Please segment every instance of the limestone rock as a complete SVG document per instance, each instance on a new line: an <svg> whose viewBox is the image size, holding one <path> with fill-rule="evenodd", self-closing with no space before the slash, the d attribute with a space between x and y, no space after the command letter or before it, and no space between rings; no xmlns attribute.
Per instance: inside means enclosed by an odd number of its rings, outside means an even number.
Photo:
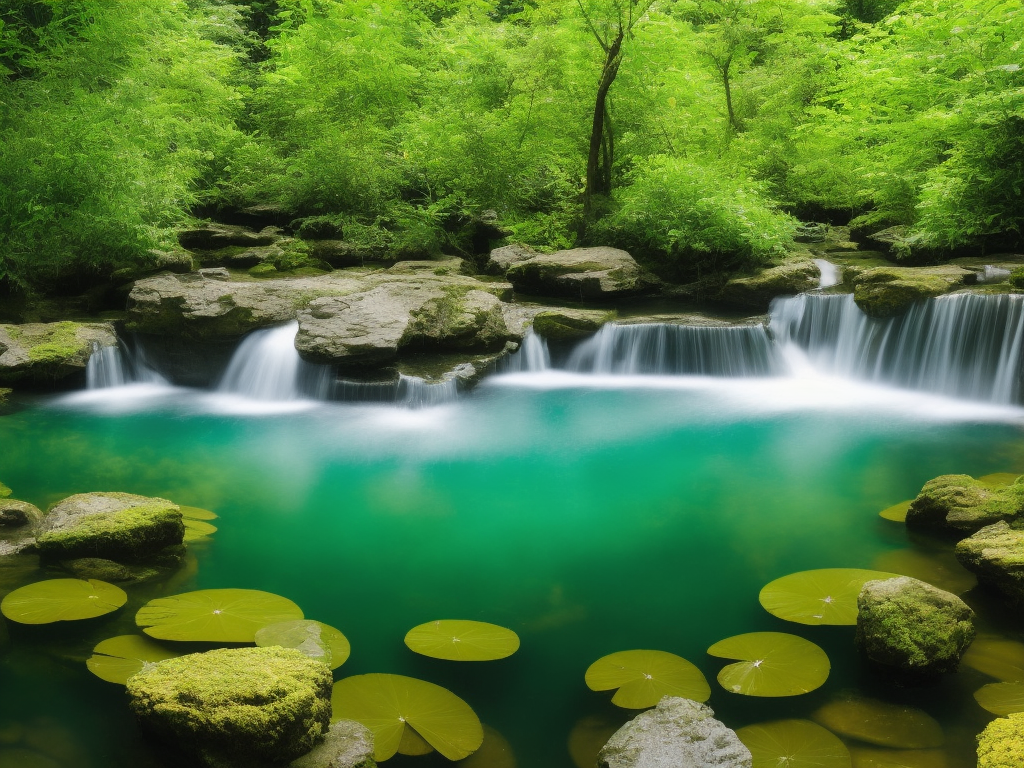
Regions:
<svg viewBox="0 0 1024 768"><path fill-rule="evenodd" d="M829 227L827 224L815 222L808 222L797 225L794 235L794 241L800 243L822 243L826 241L829 233Z"/></svg>
<svg viewBox="0 0 1024 768"><path fill-rule="evenodd" d="M993 587L1017 605L1024 607L1024 530L1012 528L1004 521L983 528L970 537L962 540L956 545L955 554L958 561L967 569L976 574L980 583Z"/></svg>
<svg viewBox="0 0 1024 768"><path fill-rule="evenodd" d="M1024 513L1024 484L995 489L984 485L968 475L944 475L928 481L911 504L905 521L908 527L924 528L962 535L966 535L999 521L1013 519Z"/></svg>
<svg viewBox="0 0 1024 768"><path fill-rule="evenodd" d="M328 667L294 649L253 647L220 649L157 662L130 678L127 685L131 708L145 731L173 745L211 767L255 768L290 761L310 752L326 735L330 726L332 674Z"/></svg>
<svg viewBox="0 0 1024 768"><path fill-rule="evenodd" d="M178 506L167 500L122 493L85 493L71 496L54 505L43 519L36 545L42 556L55 560L73 560L79 558L97 558L132 562L156 555L169 547L182 544L184 533L181 513Z"/></svg>
<svg viewBox="0 0 1024 768"><path fill-rule="evenodd" d="M113 326L108 323L79 323L66 321L54 323L35 323L19 325L0 325L0 384L50 384L74 374L83 374L95 345L101 347L116 346L117 339Z"/></svg>
<svg viewBox="0 0 1024 768"><path fill-rule="evenodd" d="M342 268L360 266L369 261L383 258L385 253L370 248L340 240L330 239L311 241L309 254L311 258L325 262L335 268Z"/></svg>
<svg viewBox="0 0 1024 768"><path fill-rule="evenodd" d="M644 287L639 267L630 254L623 250L607 247L576 248L547 254L535 252L525 246L513 245L491 251L487 266L489 271L505 275L517 290L529 293L572 297L579 300L613 298L635 293Z"/></svg>
<svg viewBox="0 0 1024 768"><path fill-rule="evenodd" d="M740 741L735 732L713 717L713 711L707 706L687 699L665 696L655 708L642 713L619 729L603 747L598 758L598 768L751 768L752 760L750 752Z"/></svg>
<svg viewBox="0 0 1024 768"><path fill-rule="evenodd" d="M903 225L896 225L875 232L864 237L865 243L872 249L888 253L897 250L901 244L905 241L910 231L910 227Z"/></svg>
<svg viewBox="0 0 1024 768"><path fill-rule="evenodd" d="M999 718L989 723L978 738L978 768L1020 768L1024 763L1024 713L1016 713L1004 718Z"/></svg>
<svg viewBox="0 0 1024 768"><path fill-rule="evenodd" d="M864 312L873 317L884 318L902 314L915 302L943 295L963 287L975 279L974 273L960 267L947 265L935 267L877 267L863 271L852 279L855 301Z"/></svg>
<svg viewBox="0 0 1024 768"><path fill-rule="evenodd" d="M230 246L243 246L248 247L272 245L280 236L274 228L268 228L259 232L254 231L246 227L216 223L209 223L196 228L182 231L178 235L179 245L189 250L214 250Z"/></svg>
<svg viewBox="0 0 1024 768"><path fill-rule="evenodd" d="M37 508L29 503L8 498L0 499L0 556L15 554L31 549L35 546L35 537L43 517L42 512Z"/></svg>
<svg viewBox="0 0 1024 768"><path fill-rule="evenodd" d="M958 597L909 576L866 582L858 598L857 643L870 661L907 681L932 679L941 673L956 672L963 654L974 638L973 611Z"/></svg>
<svg viewBox="0 0 1024 768"><path fill-rule="evenodd" d="M340 720L332 723L324 742L305 755L291 762L290 768L377 768L373 759L374 747L373 734L364 726L351 720Z"/></svg>
<svg viewBox="0 0 1024 768"><path fill-rule="evenodd" d="M489 272L493 274L504 275L513 264L529 260L539 254L528 246L515 244L495 249L490 252L486 266Z"/></svg>
<svg viewBox="0 0 1024 768"><path fill-rule="evenodd" d="M768 309L773 298L785 295L793 295L817 288L820 274L819 268L810 260L801 260L766 269L754 276L729 280L722 289L718 297L720 301L764 311Z"/></svg>
<svg viewBox="0 0 1024 768"><path fill-rule="evenodd" d="M615 319L615 312L600 310L592 310L561 308L550 308L542 311L534 316L533 327L539 334L549 339L575 339L587 336L597 331L606 323Z"/></svg>

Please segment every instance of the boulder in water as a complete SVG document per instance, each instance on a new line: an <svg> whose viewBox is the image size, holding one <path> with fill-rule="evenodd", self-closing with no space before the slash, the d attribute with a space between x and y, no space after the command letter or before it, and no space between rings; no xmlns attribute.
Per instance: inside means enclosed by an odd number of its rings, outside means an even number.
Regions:
<svg viewBox="0 0 1024 768"><path fill-rule="evenodd" d="M1024 530L1013 528L1004 521L983 528L957 544L955 550L956 559L967 569L975 573L980 583L994 588L1018 606L1024 607Z"/></svg>
<svg viewBox="0 0 1024 768"><path fill-rule="evenodd" d="M25 502L3 497L0 501L0 556L15 554L31 549L35 546L35 537L43 517L42 512L33 505Z"/></svg>
<svg viewBox="0 0 1024 768"><path fill-rule="evenodd" d="M722 289L718 297L720 301L745 307L766 311L774 298L785 295L794 295L817 288L819 283L820 271L812 260L801 260L766 269L753 276L729 280Z"/></svg>
<svg viewBox="0 0 1024 768"><path fill-rule="evenodd" d="M903 313L915 302L943 295L963 287L976 279L974 273L960 267L948 265L935 267L877 267L862 271L853 278L855 302L869 316L880 318L892 317Z"/></svg>
<svg viewBox="0 0 1024 768"><path fill-rule="evenodd" d="M290 768L376 768L376 763L373 758L374 744L372 732L361 724L350 720L340 720L331 724L329 731L324 742L305 755L295 760L290 764Z"/></svg>
<svg viewBox="0 0 1024 768"><path fill-rule="evenodd" d="M974 639L973 611L958 597L917 579L902 577L867 582L859 593L856 637L858 645L872 663L906 682L926 682L943 673L955 672L966 649Z"/></svg>
<svg viewBox="0 0 1024 768"><path fill-rule="evenodd" d="M610 247L577 248L549 253L539 253L525 246L513 245L491 251L487 265L488 271L504 275L520 291L545 295L566 296L579 300L613 298L635 293L645 287L639 266L628 252Z"/></svg>
<svg viewBox="0 0 1024 768"><path fill-rule="evenodd" d="M593 310L562 308L550 308L537 313L533 319L533 327L536 332L548 339L577 339L590 335L598 330L605 324L615 319L617 313L601 310Z"/></svg>
<svg viewBox="0 0 1024 768"><path fill-rule="evenodd" d="M655 708L644 712L623 726L612 736L599 753L598 768L751 768L752 756L733 731L716 719L710 707L688 699L665 696Z"/></svg>
<svg viewBox="0 0 1024 768"><path fill-rule="evenodd" d="M221 649L179 657L152 664L127 681L131 709L146 732L177 747L211 768L257 768L285 763L307 754L323 740L330 726L332 673L327 666L295 650L277 647Z"/></svg>
<svg viewBox="0 0 1024 768"><path fill-rule="evenodd" d="M94 345L102 347L116 346L117 339L113 326L108 323L79 323L66 321L54 323L35 323L19 325L0 325L0 384L13 384L52 385L59 380L78 374L83 376Z"/></svg>
<svg viewBox="0 0 1024 768"><path fill-rule="evenodd" d="M998 718L989 723L978 738L978 768L1020 768L1024 763L1024 713L1016 713L1004 718Z"/></svg>
<svg viewBox="0 0 1024 768"><path fill-rule="evenodd" d="M1012 520L1024 514L1024 484L1016 484L1000 488L992 488L967 475L943 475L927 482L908 509L906 523L909 527L924 528L964 536L1002 520Z"/></svg>

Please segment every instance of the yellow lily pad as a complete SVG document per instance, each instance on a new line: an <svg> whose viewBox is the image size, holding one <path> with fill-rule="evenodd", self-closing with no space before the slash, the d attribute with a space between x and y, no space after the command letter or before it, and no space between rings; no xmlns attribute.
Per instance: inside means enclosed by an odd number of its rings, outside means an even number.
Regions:
<svg viewBox="0 0 1024 768"><path fill-rule="evenodd" d="M959 563L951 551L939 552L923 552L913 549L902 549L881 553L872 563L878 570L913 577L955 594L963 594L977 585L977 578Z"/></svg>
<svg viewBox="0 0 1024 768"><path fill-rule="evenodd" d="M436 620L414 627L405 635L405 644L416 653L433 658L457 661L485 661L503 659L515 653L520 646L520 639L514 631L489 623L467 620Z"/></svg>
<svg viewBox="0 0 1024 768"><path fill-rule="evenodd" d="M405 737L405 732L410 728L428 744L449 760L461 760L467 758L481 746L483 739L482 725L469 705L453 693L432 683L399 675L383 674L367 674L349 677L335 683L332 698L334 720L350 719L361 723L374 733L375 759L381 761L391 758L403 745L408 746L416 743L415 737Z"/></svg>
<svg viewBox="0 0 1024 768"><path fill-rule="evenodd" d="M1013 485L1017 480L1019 475L1015 473L993 473L977 478L978 482L992 488L998 488Z"/></svg>
<svg viewBox="0 0 1024 768"><path fill-rule="evenodd" d="M851 768L850 752L840 739L824 728L807 720L791 719L746 726L736 731L737 735L753 756L752 768L777 768L781 766L788 768Z"/></svg>
<svg viewBox="0 0 1024 768"><path fill-rule="evenodd" d="M243 589L207 589L151 600L136 613L136 622L148 636L164 640L228 643L254 643L256 631L271 624L304 618L301 609L291 601L283 597L262 591Z"/></svg>
<svg viewBox="0 0 1024 768"><path fill-rule="evenodd" d="M0 483L0 499L9 497L12 495L12 491L9 487L2 483Z"/></svg>
<svg viewBox="0 0 1024 768"><path fill-rule="evenodd" d="M998 638L976 638L964 655L962 661L964 665L979 671L1002 682L1024 682L1024 643Z"/></svg>
<svg viewBox="0 0 1024 768"><path fill-rule="evenodd" d="M187 542L199 540L217 532L218 528L207 522L187 518L183 518L183 523L185 530L183 540Z"/></svg>
<svg viewBox="0 0 1024 768"><path fill-rule="evenodd" d="M779 697L799 695L815 690L825 683L830 673L830 661L824 651L814 643L794 635L774 632L755 632L735 636L715 643L707 650L711 656L740 660L723 668L718 675L718 681L725 690L738 694L762 697Z"/></svg>
<svg viewBox="0 0 1024 768"><path fill-rule="evenodd" d="M942 746L945 740L941 727L937 721L925 712L914 708L887 703L864 697L849 697L829 702L813 713L812 719L840 736L858 740L878 746L912 750L937 748Z"/></svg>
<svg viewBox="0 0 1024 768"><path fill-rule="evenodd" d="M819 569L794 573L772 581L761 590L759 597L760 603L769 613L785 620L808 625L855 625L857 616L857 598L864 584L869 581L894 578L897 574L863 569Z"/></svg>
<svg viewBox="0 0 1024 768"><path fill-rule="evenodd" d="M585 672L585 681L590 689L596 691L618 689L612 699L613 704L628 709L642 709L655 706L665 695L678 696L701 702L707 701L710 696L710 688L705 677L696 666L675 654L654 650L632 650L613 653L595 661Z"/></svg>
<svg viewBox="0 0 1024 768"><path fill-rule="evenodd" d="M483 742L480 748L466 759L458 761L457 765L461 768L518 768L518 764L511 746L501 733L495 729L485 724L483 728L484 735Z"/></svg>
<svg viewBox="0 0 1024 768"><path fill-rule="evenodd" d="M350 656L351 648L348 639L337 629L320 622L301 619L272 624L264 627L255 632L254 640L257 646L277 646L297 649L312 658L322 661L332 669L340 667Z"/></svg>
<svg viewBox="0 0 1024 768"><path fill-rule="evenodd" d="M994 714L1001 716L1024 712L1024 682L1002 682L985 685L974 694L975 699L982 708Z"/></svg>
<svg viewBox="0 0 1024 768"><path fill-rule="evenodd" d="M212 511L196 507L180 505L178 506L184 519L203 521L211 521L219 517Z"/></svg>
<svg viewBox="0 0 1024 768"><path fill-rule="evenodd" d="M908 750L883 749L858 747L850 749L853 762L853 768L951 768L946 754L943 750L930 749Z"/></svg>
<svg viewBox="0 0 1024 768"><path fill-rule="evenodd" d="M94 675L108 682L125 685L129 678L141 671L149 664L182 655L149 638L139 635L123 635L104 640L93 649L93 654L86 662L87 667Z"/></svg>
<svg viewBox="0 0 1024 768"><path fill-rule="evenodd" d="M407 726L404 730L398 748L398 754L410 756L420 756L429 754L435 751L433 747L421 736L411 726Z"/></svg>
<svg viewBox="0 0 1024 768"><path fill-rule="evenodd" d="M33 583L10 592L0 604L0 612L10 620L20 623L33 625L93 618L113 612L125 604L127 600L127 594L117 586L98 580L64 579L51 579Z"/></svg>
<svg viewBox="0 0 1024 768"><path fill-rule="evenodd" d="M913 500L905 500L886 508L879 512L879 516L887 520L904 523L906 519L909 508Z"/></svg>

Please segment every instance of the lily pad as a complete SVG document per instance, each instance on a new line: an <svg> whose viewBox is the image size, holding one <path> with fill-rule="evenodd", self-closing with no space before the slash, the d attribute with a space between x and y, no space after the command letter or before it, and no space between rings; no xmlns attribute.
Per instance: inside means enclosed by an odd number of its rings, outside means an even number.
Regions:
<svg viewBox="0 0 1024 768"><path fill-rule="evenodd" d="M0 604L0 612L10 620L25 624L41 624L88 619L104 615L116 610L127 602L127 594L117 586L98 580L63 579L51 579L27 585L8 594Z"/></svg>
<svg viewBox="0 0 1024 768"><path fill-rule="evenodd" d="M993 473L977 478L978 482L991 488L996 488L1005 487L1014 484L1017 480L1019 475L1015 473Z"/></svg>
<svg viewBox="0 0 1024 768"><path fill-rule="evenodd" d="M617 730L626 722L629 715L624 712L622 717L617 718L607 713L600 715L592 715L582 718L576 722L568 738L568 750L576 768L597 768L597 763L599 752Z"/></svg>
<svg viewBox="0 0 1024 768"><path fill-rule="evenodd" d="M851 750L855 768L948 768L949 764L946 753L941 750L932 749L904 750L867 748L859 747Z"/></svg>
<svg viewBox="0 0 1024 768"><path fill-rule="evenodd" d="M878 570L896 573L918 579L955 594L962 594L977 586L977 578L960 564L951 551L935 552L923 552L913 549L891 550L881 554L872 563Z"/></svg>
<svg viewBox="0 0 1024 768"><path fill-rule="evenodd" d="M434 658L457 661L485 661L503 659L515 653L520 646L520 639L514 631L492 624L468 620L437 620L420 625L410 630L405 637L405 644L416 653Z"/></svg>
<svg viewBox="0 0 1024 768"><path fill-rule="evenodd" d="M905 522L909 508L913 500L906 500L886 508L879 512L879 516L887 520L898 522Z"/></svg>
<svg viewBox="0 0 1024 768"><path fill-rule="evenodd" d="M791 634L772 632L756 632L735 636L716 643L707 650L711 656L740 660L723 668L718 675L718 681L726 691L745 695L763 697L779 697L799 695L818 689L827 680L830 670L830 661L824 651L812 642Z"/></svg>
<svg viewBox="0 0 1024 768"><path fill-rule="evenodd" d="M1003 682L1024 682L1024 644L1016 641L993 638L976 638L968 649L962 660L963 664Z"/></svg>
<svg viewBox="0 0 1024 768"><path fill-rule="evenodd" d="M1024 712L1024 682L1002 682L985 685L974 694L975 699L982 708L994 714L1001 716Z"/></svg>
<svg viewBox="0 0 1024 768"><path fill-rule="evenodd" d="M196 507L178 505L183 518L191 520L206 521L217 519L219 517L212 511Z"/></svg>
<svg viewBox="0 0 1024 768"><path fill-rule="evenodd" d="M429 754L435 751L431 745L411 727L407 726L404 730L398 748L398 754L410 756L420 756Z"/></svg>
<svg viewBox="0 0 1024 768"><path fill-rule="evenodd" d="M141 671L149 664L182 655L149 638L138 635L123 635L104 640L95 647L92 655L86 662L87 668L96 676L108 682L125 685L129 678Z"/></svg>
<svg viewBox="0 0 1024 768"><path fill-rule="evenodd" d="M788 768L851 768L850 752L838 737L819 725L806 720L790 719L746 726L737 730L737 735L753 756L753 768L777 768L781 766Z"/></svg>
<svg viewBox="0 0 1024 768"><path fill-rule="evenodd" d="M190 592L150 601L136 613L136 622L146 634L157 639L225 643L254 643L256 631L271 624L304 618L301 609L289 599L270 593L246 589L210 589Z"/></svg>
<svg viewBox="0 0 1024 768"><path fill-rule="evenodd" d="M495 729L487 725L483 725L484 738L481 747L467 758L457 763L460 768L517 768L517 762L511 746L507 740Z"/></svg>
<svg viewBox="0 0 1024 768"><path fill-rule="evenodd" d="M585 681L590 689L596 691L618 689L612 699L612 703L625 709L643 709L654 706L666 695L677 696L703 702L710 698L710 688L705 677L695 665L677 655L657 650L630 650L613 653L595 661L585 672Z"/></svg>
<svg viewBox="0 0 1024 768"><path fill-rule="evenodd" d="M770 613L785 620L808 625L855 625L857 614L857 598L864 584L872 580L893 578L897 574L863 569L819 569L794 573L772 581L761 590L759 597L761 605Z"/></svg>
<svg viewBox="0 0 1024 768"><path fill-rule="evenodd" d="M945 740L940 724L926 713L915 708L897 705L862 697L849 697L829 702L813 713L812 719L840 736L858 740L879 746L913 750L938 748L942 746Z"/></svg>
<svg viewBox="0 0 1024 768"><path fill-rule="evenodd" d="M334 720L348 719L360 722L374 733L375 760L382 761L391 758L403 744L406 731L411 728L431 746L449 760L463 760L477 750L483 742L482 725L469 705L453 693L439 686L417 679L391 674L368 674L349 677L335 683L332 698ZM413 736L405 744L416 743Z"/></svg>
<svg viewBox="0 0 1024 768"><path fill-rule="evenodd" d="M0 498L6 498L12 496L12 491L9 487L2 483L0 483Z"/></svg>
<svg viewBox="0 0 1024 768"><path fill-rule="evenodd" d="M297 649L312 658L322 661L332 669L340 667L349 658L351 650L349 641L340 631L335 628L317 621L303 620L294 620L272 624L264 627L256 631L254 639L257 646L277 646Z"/></svg>
<svg viewBox="0 0 1024 768"><path fill-rule="evenodd" d="M217 527L205 521L184 518L182 520L185 530L183 540L187 542L199 540L217 532Z"/></svg>

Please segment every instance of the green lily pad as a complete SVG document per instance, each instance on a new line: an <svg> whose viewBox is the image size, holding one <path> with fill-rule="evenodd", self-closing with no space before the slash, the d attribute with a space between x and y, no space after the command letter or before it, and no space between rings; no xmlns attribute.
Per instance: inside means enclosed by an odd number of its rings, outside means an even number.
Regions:
<svg viewBox="0 0 1024 768"><path fill-rule="evenodd" d="M977 478L978 482L991 488L998 488L1013 485L1017 480L1020 475L1013 473L993 473Z"/></svg>
<svg viewBox="0 0 1024 768"><path fill-rule="evenodd" d="M41 624L88 619L104 615L116 610L127 602L127 594L117 586L98 580L63 579L51 579L27 585L8 594L0 604L0 612L10 620L25 624Z"/></svg>
<svg viewBox="0 0 1024 768"><path fill-rule="evenodd" d="M265 626L256 632L254 639L257 646L276 646L298 649L306 655L323 662L333 669L340 667L349 658L351 650L349 641L340 631L335 628L317 621L303 620L293 620Z"/></svg>
<svg viewBox="0 0 1024 768"><path fill-rule="evenodd" d="M678 696L701 702L707 701L711 692L705 677L695 665L677 655L657 650L630 650L610 654L592 663L585 673L585 682L591 690L598 691L618 689L612 699L612 703L625 709L643 709L655 706L664 695Z"/></svg>
<svg viewBox="0 0 1024 768"><path fill-rule="evenodd" d="M185 542L194 541L204 538L216 532L219 528L205 521L184 518L182 520L185 530L183 539Z"/></svg>
<svg viewBox="0 0 1024 768"><path fill-rule="evenodd" d="M974 694L975 699L982 708L994 714L1001 716L1024 712L1024 682L1002 682L985 685Z"/></svg>
<svg viewBox="0 0 1024 768"><path fill-rule="evenodd" d="M962 658L963 664L1003 682L1024 682L1024 643L996 638L976 638Z"/></svg>
<svg viewBox="0 0 1024 768"><path fill-rule="evenodd" d="M977 586L977 578L960 564L951 551L923 552L913 549L904 549L885 552L876 557L872 564L878 570L912 577L928 583L939 588L959 595Z"/></svg>
<svg viewBox="0 0 1024 768"><path fill-rule="evenodd" d="M495 729L485 724L483 725L484 737L481 747L471 755L457 764L461 768L518 768L514 752L508 741Z"/></svg>
<svg viewBox="0 0 1024 768"><path fill-rule="evenodd" d="M6 498L11 496L13 492L9 487L2 483L0 483L0 498Z"/></svg>
<svg viewBox="0 0 1024 768"><path fill-rule="evenodd" d="M397 750L398 754L410 756L420 756L429 754L435 751L433 747L411 727L407 726L404 730Z"/></svg>
<svg viewBox="0 0 1024 768"><path fill-rule="evenodd" d="M151 600L136 613L136 622L146 634L157 639L225 643L254 643L256 631L271 624L304 618L301 609L289 599L270 593L246 589L207 589Z"/></svg>
<svg viewBox="0 0 1024 768"><path fill-rule="evenodd" d="M178 505L183 518L191 520L206 521L217 519L219 517L213 512L202 508L180 505Z"/></svg>
<svg viewBox="0 0 1024 768"><path fill-rule="evenodd" d="M897 574L863 569L819 569L794 573L772 581L761 590L759 597L761 605L770 613L785 620L808 625L855 625L857 616L857 598L864 584L869 581L894 578Z"/></svg>
<svg viewBox="0 0 1024 768"><path fill-rule="evenodd" d="M858 747L850 750L856 768L951 768L945 752L941 750L930 749L908 750L884 749Z"/></svg>
<svg viewBox="0 0 1024 768"><path fill-rule="evenodd" d="M887 520L904 523L906 519L909 508L913 500L905 500L880 511L879 516Z"/></svg>
<svg viewBox="0 0 1024 768"><path fill-rule="evenodd" d="M409 728L445 757L454 761L466 758L481 746L483 739L482 725L470 706L453 693L432 683L399 675L383 674L368 674L349 677L335 683L332 698L334 720L348 719L360 722L374 733L375 760L382 761L391 758L403 744L406 732ZM414 737L409 737L405 744L415 743Z"/></svg>
<svg viewBox="0 0 1024 768"><path fill-rule="evenodd" d="M763 697L778 697L800 695L817 689L827 680L830 670L830 661L824 651L812 642L791 634L772 632L756 632L735 636L716 643L707 650L710 655L722 658L741 660L723 668L718 675L718 681L726 691L745 695Z"/></svg>
<svg viewBox="0 0 1024 768"><path fill-rule="evenodd" d="M104 640L93 649L93 654L86 662L87 668L96 676L108 682L125 685L129 678L141 671L149 664L182 655L149 638L138 635L123 635Z"/></svg>
<svg viewBox="0 0 1024 768"><path fill-rule="evenodd" d="M945 740L940 724L926 713L915 708L891 704L863 697L849 697L829 702L813 713L812 719L838 735L879 746L909 750L932 749L942 746Z"/></svg>
<svg viewBox="0 0 1024 768"><path fill-rule="evenodd" d="M405 644L416 653L434 658L457 661L485 661L503 659L515 653L520 645L520 639L514 631L492 624L468 620L437 620L420 625L410 630L405 637Z"/></svg>
<svg viewBox="0 0 1024 768"><path fill-rule="evenodd" d="M600 751L610 738L626 722L630 715L625 713L620 717L615 717L609 713L598 715L591 715L578 720L570 733L567 744L569 753L576 768L596 768Z"/></svg>
<svg viewBox="0 0 1024 768"><path fill-rule="evenodd" d="M781 766L788 768L851 768L850 752L840 739L824 728L808 720L790 719L746 726L737 730L737 735L753 756L753 768L777 768Z"/></svg>

